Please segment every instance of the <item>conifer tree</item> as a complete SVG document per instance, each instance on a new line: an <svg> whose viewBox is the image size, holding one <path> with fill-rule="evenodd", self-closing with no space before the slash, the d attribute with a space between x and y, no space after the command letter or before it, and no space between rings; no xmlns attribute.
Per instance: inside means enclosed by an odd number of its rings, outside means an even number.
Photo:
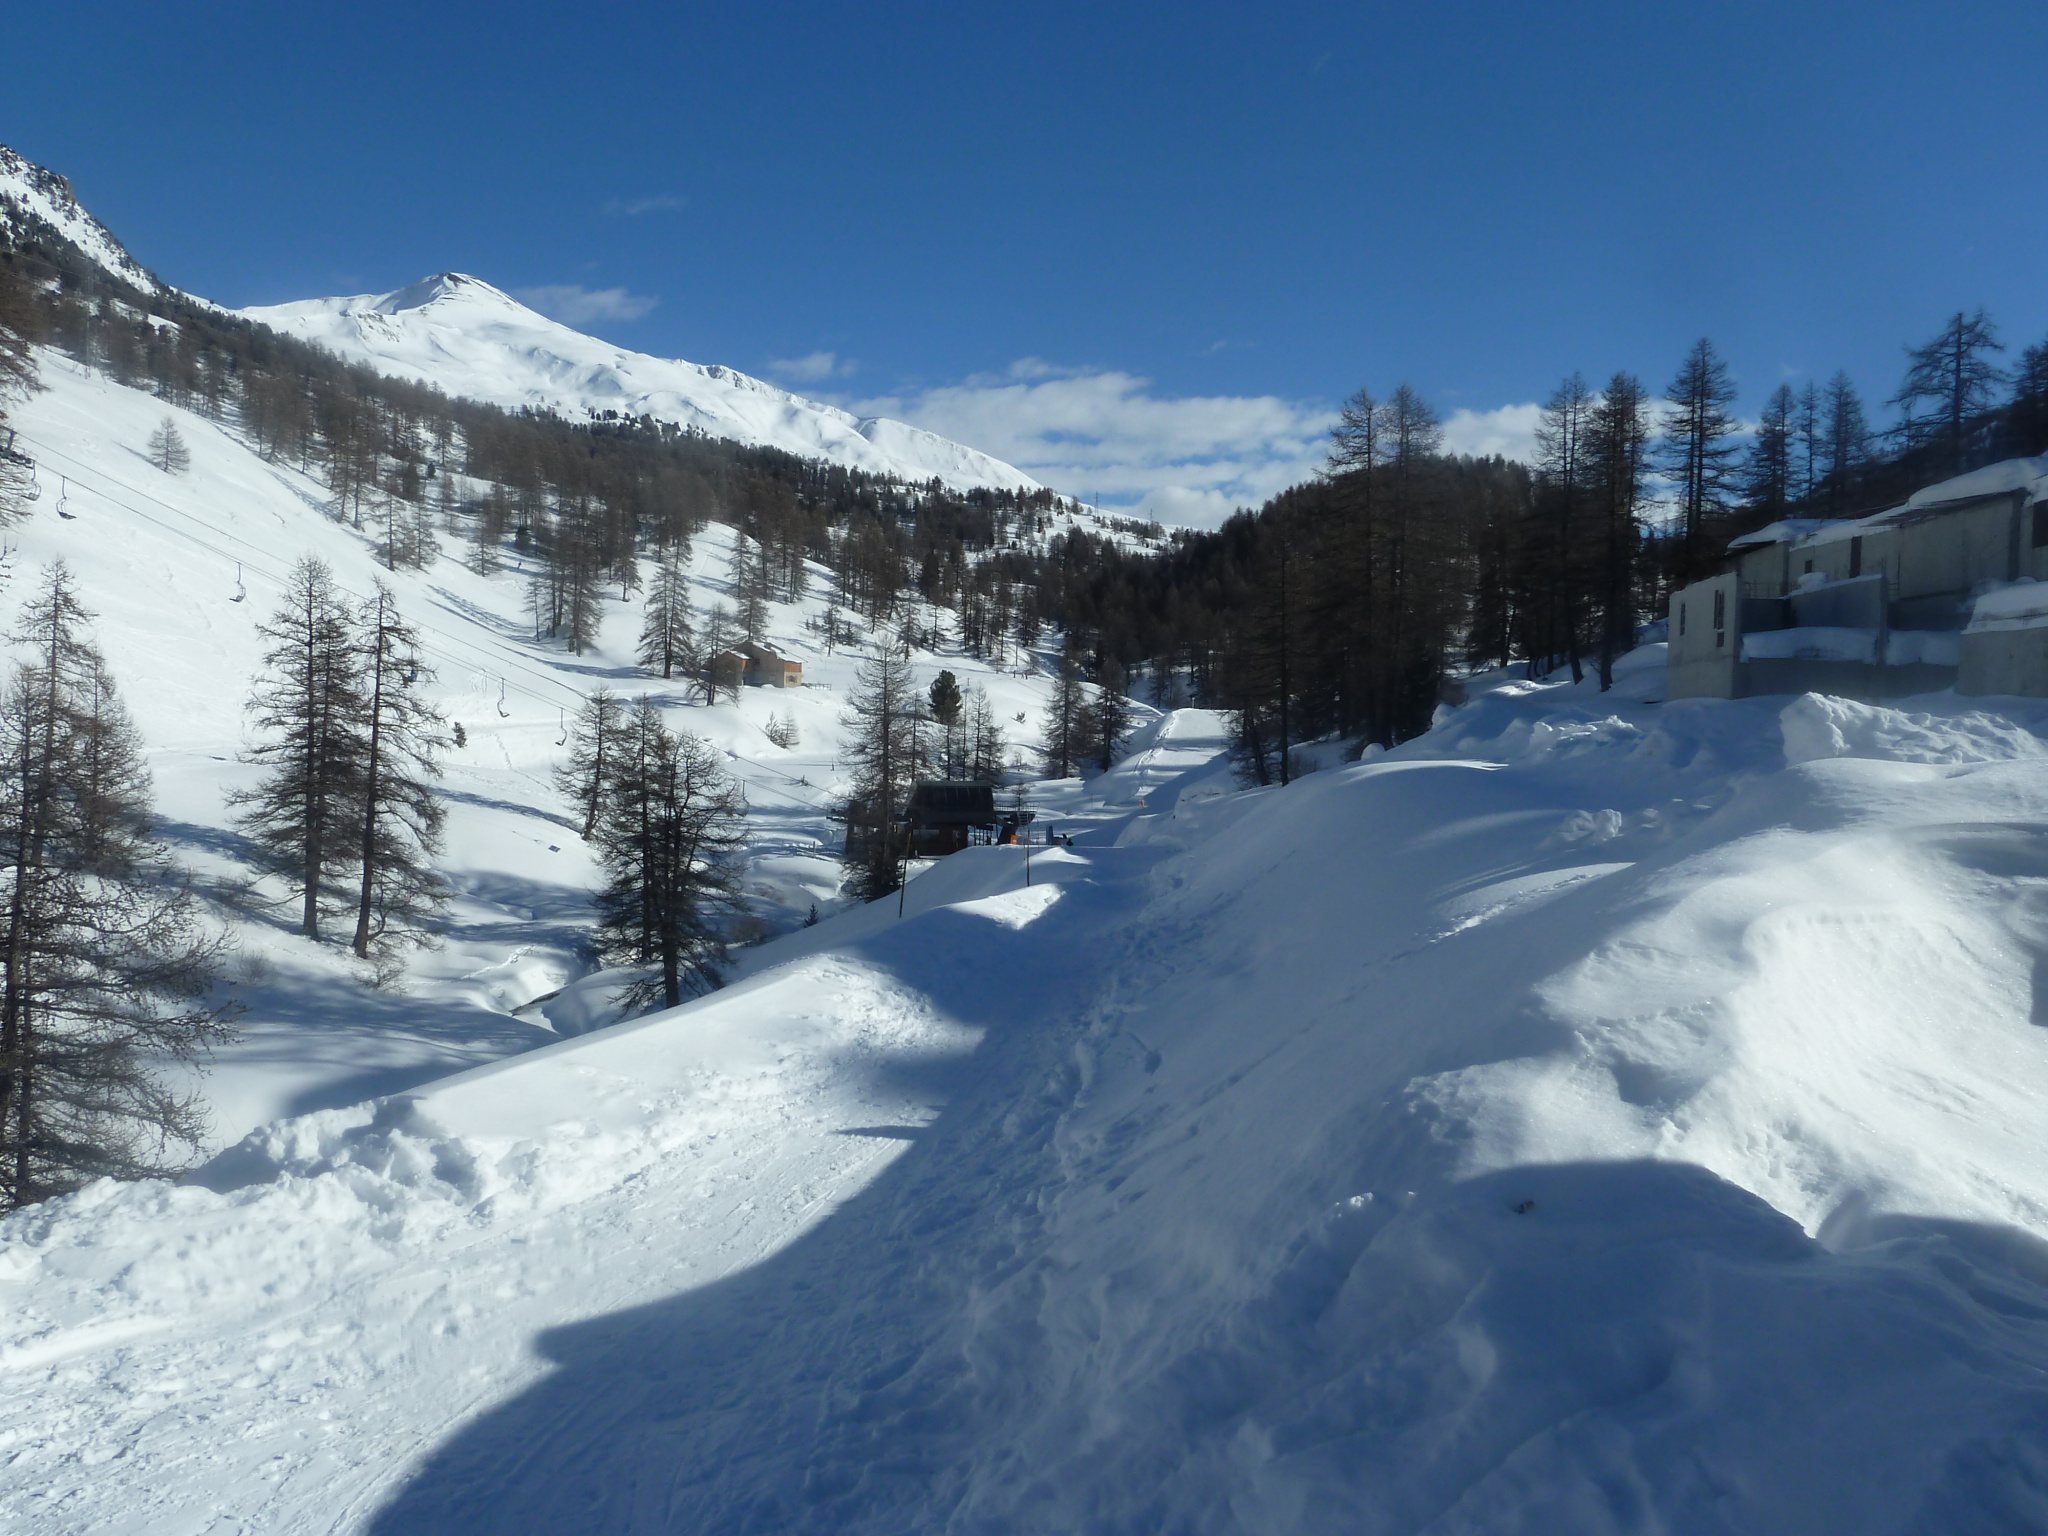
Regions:
<svg viewBox="0 0 2048 1536"><path fill-rule="evenodd" d="M728 663L721 666L719 658L732 650L741 642L731 609L722 603L714 603L707 612L699 640L698 679L706 704L715 704L721 691L726 691L736 702L743 679L737 666Z"/></svg>
<svg viewBox="0 0 2048 1536"><path fill-rule="evenodd" d="M350 607L323 561L308 556L294 566L280 607L258 631L269 644L248 705L261 738L242 757L265 770L257 785L229 798L242 809L236 821L273 866L293 880L301 892L301 933L319 939L322 895L335 895L335 881L356 865L364 762L362 660Z"/></svg>
<svg viewBox="0 0 2048 1536"><path fill-rule="evenodd" d="M638 660L643 667L658 668L663 679L671 679L678 668L691 669L691 624L687 582L680 564L673 556L664 556L649 586L639 643Z"/></svg>
<svg viewBox="0 0 2048 1536"><path fill-rule="evenodd" d="M557 789L583 812L579 828L584 839L592 838L602 812L609 781L618 764L618 741L626 721L625 705L608 689L601 686L588 695L570 732L567 761L555 771Z"/></svg>
<svg viewBox="0 0 2048 1536"><path fill-rule="evenodd" d="M1651 424L1649 397L1634 376L1620 371L1611 378L1592 417L1588 436L1589 460L1598 497L1601 525L1599 673L1602 692L1612 687L1614 660L1634 645L1636 567L1641 543L1641 510Z"/></svg>
<svg viewBox="0 0 2048 1536"><path fill-rule="evenodd" d="M431 863L440 850L445 812L431 785L439 777L440 717L418 690L435 675L421 662L418 633L401 619L391 592L380 582L360 614L362 778L358 859L360 891L353 949L361 959L383 951L400 935L415 943L428 942L424 927L446 900L445 885Z"/></svg>
<svg viewBox="0 0 2048 1536"><path fill-rule="evenodd" d="M2005 350L1986 311L1980 306L1974 314L1954 313L1938 335L1920 347L1908 348L1909 368L1892 403L1905 410L1908 441L1936 446L1952 473L1964 469L1973 423L1991 407L1994 388L2005 376L1989 354Z"/></svg>
<svg viewBox="0 0 2048 1536"><path fill-rule="evenodd" d="M175 1171L201 1144L206 1123L202 1100L159 1076L162 1066L195 1063L226 1035L227 1008L206 1002L223 942L204 933L189 887L152 840L149 778L136 732L119 702L103 660L85 633L87 615L61 562L26 609L20 637L27 649L0 701L0 861L9 876L0 921L0 1210L45 1198L103 1176L136 1177Z"/></svg>
<svg viewBox="0 0 2048 1536"><path fill-rule="evenodd" d="M743 848L745 801L709 744L692 734L668 732L656 705L643 695L620 728L618 763L605 792L598 848L606 882L597 896L599 949L606 958L652 968L649 974L628 986L623 997L629 1007L678 1006L686 991L709 990L719 984L718 962L726 956L725 931L738 906L737 857Z"/></svg>
<svg viewBox="0 0 2048 1536"><path fill-rule="evenodd" d="M1567 658L1574 683L1582 680L1582 625L1588 605L1584 585L1581 547L1584 537L1585 504L1589 501L1587 435L1596 398L1576 371L1560 383L1542 409L1536 433L1537 459L1534 503L1539 533L1528 542L1541 564L1541 652L1548 668Z"/></svg>
<svg viewBox="0 0 2048 1536"><path fill-rule="evenodd" d="M1123 670L1114 657L1105 657L1097 675L1098 690L1094 700L1092 738L1098 764L1105 772L1114 766L1118 756L1131 731L1132 711L1123 691L1125 680Z"/></svg>
<svg viewBox="0 0 2048 1536"><path fill-rule="evenodd" d="M1671 408L1664 425L1664 470L1675 486L1680 518L1679 579L1690 579L1706 557L1702 536L1707 518L1726 509L1726 494L1736 448L1733 439L1739 424L1730 409L1737 395L1726 366L1708 339L1702 338L1691 348L1664 397Z"/></svg>
<svg viewBox="0 0 2048 1536"><path fill-rule="evenodd" d="M1837 372L1826 388L1823 403L1822 447L1829 515L1842 516L1850 509L1858 480L1868 456L1870 433L1861 400L1846 372Z"/></svg>
<svg viewBox="0 0 2048 1536"><path fill-rule="evenodd" d="M733 548L729 570L729 584L733 599L736 625L742 639L748 643L759 644L766 632L768 617L769 575L765 558L759 546L742 531L735 530Z"/></svg>
<svg viewBox="0 0 2048 1536"><path fill-rule="evenodd" d="M1088 703L1083 670L1077 651L1070 645L1063 649L1057 663L1053 696L1047 704L1044 734L1045 769L1048 777L1058 779L1071 777L1088 751Z"/></svg>
<svg viewBox="0 0 2048 1536"><path fill-rule="evenodd" d="M852 777L846 858L853 867L856 887L864 899L873 899L896 889L901 882L902 851L895 822L896 809L907 801L922 756L916 690L908 663L890 648L860 664L846 722L846 754Z"/></svg>
<svg viewBox="0 0 2048 1536"><path fill-rule="evenodd" d="M1792 459L1794 470L1789 499L1798 503L1810 502L1818 490L1823 471L1824 457L1822 450L1822 410L1819 386L1809 379L1799 393L1793 426L1794 445Z"/></svg>
<svg viewBox="0 0 2048 1536"><path fill-rule="evenodd" d="M957 679L950 670L941 670L928 689L928 701L931 717L939 729L943 777L953 777L963 755L959 749L963 698Z"/></svg>
<svg viewBox="0 0 2048 1536"><path fill-rule="evenodd" d="M2012 397L2008 412L2009 434L2012 450L2021 455L2036 455L2048 450L2048 341L2026 347L2014 372Z"/></svg>
<svg viewBox="0 0 2048 1536"><path fill-rule="evenodd" d="M1782 516L1793 495L1794 461L1794 438L1799 407L1790 385L1781 383L1765 404L1742 475L1742 492L1749 506L1771 519Z"/></svg>
<svg viewBox="0 0 2048 1536"><path fill-rule="evenodd" d="M190 466L189 450L171 417L165 416L153 431L147 443L147 456L151 464L166 475L177 475L186 472Z"/></svg>
<svg viewBox="0 0 2048 1536"><path fill-rule="evenodd" d="M965 708L965 730L967 746L967 778L976 783L998 784L1002 783L1007 745L1002 728L987 692L977 683L969 686Z"/></svg>

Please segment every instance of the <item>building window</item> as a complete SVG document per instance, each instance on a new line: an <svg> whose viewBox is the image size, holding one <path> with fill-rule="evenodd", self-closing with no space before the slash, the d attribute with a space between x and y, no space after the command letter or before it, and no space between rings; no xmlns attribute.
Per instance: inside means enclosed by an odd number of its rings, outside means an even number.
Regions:
<svg viewBox="0 0 2048 1536"><path fill-rule="evenodd" d="M1680 605L1678 633L1682 638L1686 633L1687 605L1682 601Z"/></svg>
<svg viewBox="0 0 2048 1536"><path fill-rule="evenodd" d="M1862 536L1853 536L1850 541L1849 575L1852 579L1861 576L1862 567L1863 541Z"/></svg>
<svg viewBox="0 0 2048 1536"><path fill-rule="evenodd" d="M1814 569L1814 563L1812 559L1807 559L1804 563L1804 574L1811 574Z"/></svg>
<svg viewBox="0 0 2048 1536"><path fill-rule="evenodd" d="M1725 643L1726 601L1726 591L1723 589L1714 591L1713 616L1713 626L1716 632L1716 647L1720 649Z"/></svg>
<svg viewBox="0 0 2048 1536"><path fill-rule="evenodd" d="M2035 548L2048 547L2048 502L2036 502L2033 507L2032 514L2031 545Z"/></svg>

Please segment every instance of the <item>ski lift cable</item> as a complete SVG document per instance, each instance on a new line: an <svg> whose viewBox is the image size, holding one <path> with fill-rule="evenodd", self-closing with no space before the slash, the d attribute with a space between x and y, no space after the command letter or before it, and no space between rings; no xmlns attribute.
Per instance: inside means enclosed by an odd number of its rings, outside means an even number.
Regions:
<svg viewBox="0 0 2048 1536"><path fill-rule="evenodd" d="M423 635L434 635L442 644L422 646L456 666L486 662L486 671L507 667L524 673L536 682L576 697L580 704L584 694L571 685L549 677L502 654L493 656L475 643L423 623L414 624ZM109 503L225 560L235 560L235 555L199 536L174 526L82 479L80 484ZM92 466L79 466L150 502L229 541L264 554L260 547L225 529L220 528ZM254 559L245 562L251 572L282 589L288 579ZM512 690L544 706L548 697L520 685L510 685ZM365 596L337 583L343 594L362 602ZM78 466L71 457L45 448L45 452Z"/></svg>

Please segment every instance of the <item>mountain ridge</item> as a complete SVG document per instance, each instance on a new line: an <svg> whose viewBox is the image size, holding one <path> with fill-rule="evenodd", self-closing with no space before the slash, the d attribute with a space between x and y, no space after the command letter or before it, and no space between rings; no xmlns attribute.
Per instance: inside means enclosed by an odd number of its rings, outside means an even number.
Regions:
<svg viewBox="0 0 2048 1536"><path fill-rule="evenodd" d="M547 317L481 278L445 270L385 293L324 297L224 311L325 347L345 359L391 376L421 380L450 395L505 407L546 409L573 419L599 418L608 412L651 417L745 445L773 448L916 484L936 479L956 490L1040 490L1039 481L991 455L892 417L866 417L800 395L728 366L662 358L616 346ZM10 245L36 239L67 245L108 276L147 295L168 294L217 311L223 307L166 283L136 260L119 239L79 201L69 179L0 144L0 232Z"/></svg>
<svg viewBox="0 0 2048 1536"><path fill-rule="evenodd" d="M330 297L240 309L240 315L388 374L422 379L451 394L512 408L548 409L567 416L645 415L750 445L772 447L916 483L936 478L958 489L1040 489L1026 473L978 450L888 417L865 417L794 393L729 366L655 357L595 338L540 313L483 279L446 270L388 292Z"/></svg>

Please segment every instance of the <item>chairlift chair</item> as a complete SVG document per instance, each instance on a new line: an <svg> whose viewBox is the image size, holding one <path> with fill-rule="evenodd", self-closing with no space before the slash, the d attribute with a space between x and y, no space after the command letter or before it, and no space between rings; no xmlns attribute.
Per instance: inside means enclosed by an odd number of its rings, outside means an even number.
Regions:
<svg viewBox="0 0 2048 1536"><path fill-rule="evenodd" d="M246 590L242 577L242 568L239 562L237 564L236 591L230 602L240 603L246 599ZM61 511L61 502L59 510Z"/></svg>
<svg viewBox="0 0 2048 1536"><path fill-rule="evenodd" d="M59 517L64 520L75 520L77 515L67 510L68 498L68 482L65 476L60 475L60 494L54 509Z"/></svg>

